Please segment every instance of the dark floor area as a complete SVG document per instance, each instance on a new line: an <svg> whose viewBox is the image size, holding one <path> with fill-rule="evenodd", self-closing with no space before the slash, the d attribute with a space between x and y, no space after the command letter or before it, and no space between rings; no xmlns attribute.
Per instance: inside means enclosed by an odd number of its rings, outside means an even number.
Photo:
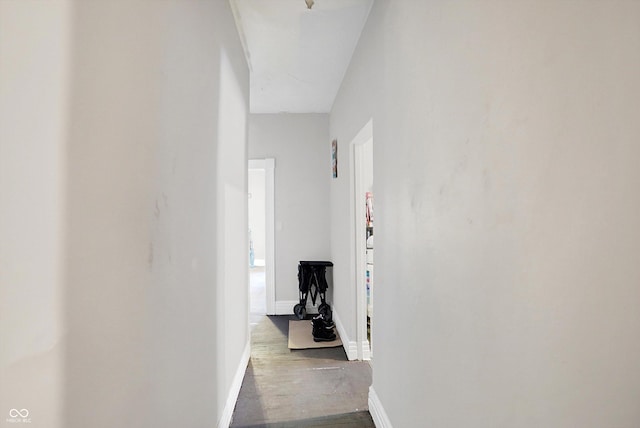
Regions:
<svg viewBox="0 0 640 428"><path fill-rule="evenodd" d="M349 428L374 427L372 419L368 411L363 411L342 415L337 415L315 418L304 420L298 420L286 422L260 424L256 425L246 426L243 428L330 428L334 427L341 428Z"/></svg>
<svg viewBox="0 0 640 428"><path fill-rule="evenodd" d="M252 329L252 353L233 416L231 427L271 428L318 427L361 428L374 427L367 405L368 389L371 382L371 368L368 362L348 361L342 347L304 350L289 350L287 346L289 321L293 316L266 316Z"/></svg>

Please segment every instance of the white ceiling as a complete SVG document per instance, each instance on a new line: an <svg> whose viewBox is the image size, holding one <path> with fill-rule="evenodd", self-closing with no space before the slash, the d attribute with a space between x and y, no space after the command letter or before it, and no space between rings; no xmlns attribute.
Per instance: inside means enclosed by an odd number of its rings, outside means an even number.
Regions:
<svg viewBox="0 0 640 428"><path fill-rule="evenodd" d="M250 109L252 113L326 113L330 111L372 4L373 0L317 0L310 11L303 0L231 0L250 70Z"/></svg>

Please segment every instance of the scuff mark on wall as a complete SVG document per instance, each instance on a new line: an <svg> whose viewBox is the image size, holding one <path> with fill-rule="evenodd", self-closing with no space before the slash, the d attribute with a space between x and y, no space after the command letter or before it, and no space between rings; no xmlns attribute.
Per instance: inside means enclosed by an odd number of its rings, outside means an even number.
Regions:
<svg viewBox="0 0 640 428"><path fill-rule="evenodd" d="M148 261L148 266L150 270L153 268L154 258L154 244L153 242L149 242Z"/></svg>

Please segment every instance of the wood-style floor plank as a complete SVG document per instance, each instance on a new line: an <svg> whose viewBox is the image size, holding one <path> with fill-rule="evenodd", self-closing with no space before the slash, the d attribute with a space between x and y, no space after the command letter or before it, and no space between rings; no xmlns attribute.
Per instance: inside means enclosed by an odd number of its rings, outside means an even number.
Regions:
<svg viewBox="0 0 640 428"><path fill-rule="evenodd" d="M342 347L304 350L288 350L288 322L293 316L266 316L252 329L252 353L233 416L232 427L264 427L269 428L318 427L361 428L374 427L367 405L368 389L371 382L371 368L367 362L348 361Z"/></svg>

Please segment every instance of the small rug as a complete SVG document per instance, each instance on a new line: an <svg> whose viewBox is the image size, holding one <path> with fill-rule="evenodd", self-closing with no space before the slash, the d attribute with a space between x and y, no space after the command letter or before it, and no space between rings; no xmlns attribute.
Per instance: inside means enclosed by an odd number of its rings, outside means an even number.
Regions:
<svg viewBox="0 0 640 428"><path fill-rule="evenodd" d="M335 340L328 342L315 342L313 339L312 330L313 326L310 320L289 320L288 349L301 349L320 348L337 347L342 345L338 332L334 329L336 336Z"/></svg>

